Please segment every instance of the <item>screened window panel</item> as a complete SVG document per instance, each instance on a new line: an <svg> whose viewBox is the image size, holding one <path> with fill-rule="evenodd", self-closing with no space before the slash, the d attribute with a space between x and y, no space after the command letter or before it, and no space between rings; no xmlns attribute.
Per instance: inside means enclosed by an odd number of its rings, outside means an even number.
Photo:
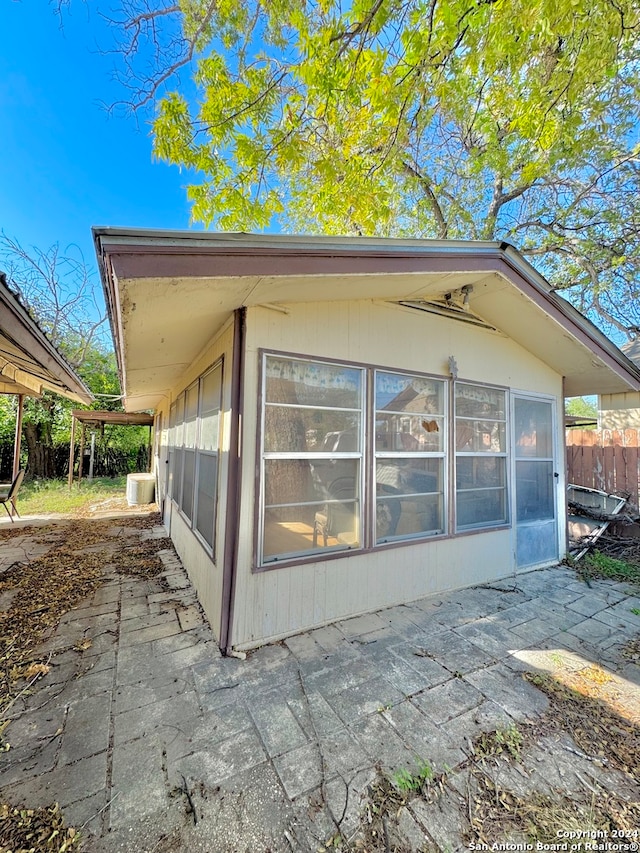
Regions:
<svg viewBox="0 0 640 853"><path fill-rule="evenodd" d="M376 543L415 536L440 533L444 531L444 495L443 482L444 460L440 458L416 458L404 459L378 459L376 466Z"/></svg>
<svg viewBox="0 0 640 853"><path fill-rule="evenodd" d="M376 500L376 543L380 543L419 536L432 535L444 532L443 504L442 495L437 494L411 497L411 499L384 495L379 494Z"/></svg>
<svg viewBox="0 0 640 853"><path fill-rule="evenodd" d="M170 410L169 426L168 435L168 447L175 447L175 437L176 415L176 406L175 402L171 405Z"/></svg>
<svg viewBox="0 0 640 853"><path fill-rule="evenodd" d="M196 434L198 406L198 383L196 383L186 390L185 401L185 414L184 435L183 442L185 447L192 449L196 447Z"/></svg>
<svg viewBox="0 0 640 853"><path fill-rule="evenodd" d="M506 420L506 395L503 390L462 383L456 383L455 398L457 416L472 418L485 418L497 420Z"/></svg>
<svg viewBox="0 0 640 853"><path fill-rule="evenodd" d="M362 387L362 370L338 365L269 356L266 361L266 402L307 405L316 407L358 409L361 405Z"/></svg>
<svg viewBox="0 0 640 853"><path fill-rule="evenodd" d="M484 420L480 421L456 418L456 451L461 452L471 452L502 453L506 452L506 422Z"/></svg>
<svg viewBox="0 0 640 853"><path fill-rule="evenodd" d="M438 458L413 458L409 459L393 458L381 458L377 460L376 471L376 480L379 492L389 495L406 495L440 493L443 491L443 460Z"/></svg>
<svg viewBox="0 0 640 853"><path fill-rule="evenodd" d="M457 499L457 520L459 529L487 526L504 523L508 520L506 501L506 487L497 489L470 490L458 492Z"/></svg>
<svg viewBox="0 0 640 853"><path fill-rule="evenodd" d="M195 451L191 450L185 449L184 455L183 487L182 492L181 509L188 519L191 520L193 511L193 506L195 482L195 460L196 456Z"/></svg>
<svg viewBox="0 0 640 853"><path fill-rule="evenodd" d="M458 490L489 488L497 486L506 487L506 461L504 457L461 457L457 459L456 474L456 486Z"/></svg>
<svg viewBox="0 0 640 853"><path fill-rule="evenodd" d="M375 372L375 445L376 457L375 478L376 482L375 509L376 543L442 533L445 527L444 454L446 443L445 396L446 383L442 381L425 377L380 371Z"/></svg>
<svg viewBox="0 0 640 853"><path fill-rule="evenodd" d="M360 523L360 463L358 459L348 460L349 465L340 471L341 476L333 477L329 489L318 482L317 474L305 460L282 461L269 459L265 480L265 487L273 502L265 507L264 523L263 556L267 562L275 557L314 551L329 548L359 548L361 544Z"/></svg>
<svg viewBox="0 0 640 853"><path fill-rule="evenodd" d="M424 415L420 416L392 414L378 412L376 417L375 434L376 451L407 452L442 452L444 448L445 425L443 416Z"/></svg>
<svg viewBox="0 0 640 853"><path fill-rule="evenodd" d="M507 481L507 393L501 390L457 382L455 389L456 500L456 522L458 530L508 523Z"/></svg>
<svg viewBox="0 0 640 853"><path fill-rule="evenodd" d="M184 451L182 447L176 447L174 453L174 472L173 485L174 487L172 495L173 498L179 505L181 500L183 463Z"/></svg>
<svg viewBox="0 0 640 853"><path fill-rule="evenodd" d="M174 496L174 478L175 456L175 451L171 447L168 452L168 480L167 487L169 496L173 498Z"/></svg>
<svg viewBox="0 0 640 853"><path fill-rule="evenodd" d="M469 527L505 523L508 519L506 496L506 461L504 457L480 457L458 457L456 469L457 505L457 517L458 527Z"/></svg>
<svg viewBox="0 0 640 853"><path fill-rule="evenodd" d="M516 476L517 480L516 503L517 521L522 522L554 518L554 489L553 462L535 461L524 461L516 461Z"/></svg>
<svg viewBox="0 0 640 853"><path fill-rule="evenodd" d="M217 455L200 453L198 461L198 476L197 505L195 523L196 528L210 547L213 547L217 488L218 462Z"/></svg>
<svg viewBox="0 0 640 853"><path fill-rule="evenodd" d="M553 445L552 424L549 414L549 403L545 402L518 398L515 414L516 458L528 457L553 459Z"/></svg>
<svg viewBox="0 0 640 853"><path fill-rule="evenodd" d="M334 497L337 490L342 490L347 486L356 493L360 470L360 459L318 460L296 459L292 460L274 459L266 459L265 464L265 505L270 506L282 504L321 501Z"/></svg>
<svg viewBox="0 0 640 853"><path fill-rule="evenodd" d="M378 411L384 411L400 413L442 414L444 407L444 383L440 380L408 375L376 371L376 407Z"/></svg>
<svg viewBox="0 0 640 853"><path fill-rule="evenodd" d="M183 392L176 401L175 406L175 447L183 446L184 432L184 411L185 395Z"/></svg>
<svg viewBox="0 0 640 853"><path fill-rule="evenodd" d="M219 448L219 438L222 379L222 365L220 364L203 376L200 383L200 424L198 445L201 450L214 451Z"/></svg>
<svg viewBox="0 0 640 853"><path fill-rule="evenodd" d="M265 410L264 447L267 452L345 452L360 451L360 412L352 413L332 410L268 405Z"/></svg>
<svg viewBox="0 0 640 853"><path fill-rule="evenodd" d="M200 422L200 435L198 443L198 447L204 451L217 451L219 447L220 411L213 411L202 415Z"/></svg>
<svg viewBox="0 0 640 853"><path fill-rule="evenodd" d="M360 491L363 421L364 370L343 365L267 356L265 366L265 392L263 442L263 473L262 560L268 563L276 558L323 551L327 548L361 547L361 508Z"/></svg>

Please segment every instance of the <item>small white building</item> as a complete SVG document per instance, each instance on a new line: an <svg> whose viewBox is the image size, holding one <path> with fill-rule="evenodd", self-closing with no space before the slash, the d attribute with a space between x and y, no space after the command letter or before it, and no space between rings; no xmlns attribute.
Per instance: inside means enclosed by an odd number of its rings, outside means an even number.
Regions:
<svg viewBox="0 0 640 853"><path fill-rule="evenodd" d="M598 425L600 429L619 430L633 429L640 430L640 392L628 390L618 393L601 394L598 399ZM640 336L623 345L621 350L636 366L640 364Z"/></svg>
<svg viewBox="0 0 640 853"><path fill-rule="evenodd" d="M155 411L158 495L167 527L223 650L244 649L346 617L558 562L566 551L563 406L565 396L640 391L640 372L598 329L560 298L512 246L498 243L138 231L96 227L94 233L128 411Z"/></svg>

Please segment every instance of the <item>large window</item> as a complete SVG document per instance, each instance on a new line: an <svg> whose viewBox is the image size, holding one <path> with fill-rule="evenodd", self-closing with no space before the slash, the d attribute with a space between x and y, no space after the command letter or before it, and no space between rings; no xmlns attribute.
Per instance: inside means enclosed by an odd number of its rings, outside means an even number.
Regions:
<svg viewBox="0 0 640 853"><path fill-rule="evenodd" d="M502 390L464 383L456 383L455 392L456 495L456 517L458 530L503 524L508 522L507 485L507 463L506 392Z"/></svg>
<svg viewBox="0 0 640 853"><path fill-rule="evenodd" d="M349 550L368 549L440 535L461 532L494 528L509 523L507 390L406 372L265 353L262 363L262 413L260 459L260 524L258 540L258 564L265 567L284 561ZM521 439L523 447L534 433L538 449L527 454L548 463L546 441L540 428ZM527 410L528 423L541 421L532 405ZM539 488L536 510L545 509L544 496Z"/></svg>
<svg viewBox="0 0 640 853"><path fill-rule="evenodd" d="M319 550L358 548L362 546L362 520L361 493L362 487L364 370L357 368L306 360L267 356L264 365L264 407L262 469L262 561L266 563Z"/></svg>
<svg viewBox="0 0 640 853"><path fill-rule="evenodd" d="M446 438L445 403L445 381L387 372L377 371L375 375L375 420L376 542L380 543L410 537L443 532L445 528L444 473Z"/></svg>
<svg viewBox="0 0 640 853"><path fill-rule="evenodd" d="M169 493L182 513L210 549L214 546L217 492L219 444L219 419L221 403L222 377L222 363L220 362L193 383L175 402L170 408L169 455Z"/></svg>
<svg viewBox="0 0 640 853"><path fill-rule="evenodd" d="M196 441L197 427L198 405L198 382L196 381L187 390L185 394L184 437L183 441L184 445L183 474L181 509L188 520L192 521L193 511L195 476Z"/></svg>
<svg viewBox="0 0 640 853"><path fill-rule="evenodd" d="M196 482L195 495L196 503L194 526L211 548L214 543L214 538L219 460L219 437L222 382L222 363L218 364L201 378L199 384L199 426L196 456Z"/></svg>

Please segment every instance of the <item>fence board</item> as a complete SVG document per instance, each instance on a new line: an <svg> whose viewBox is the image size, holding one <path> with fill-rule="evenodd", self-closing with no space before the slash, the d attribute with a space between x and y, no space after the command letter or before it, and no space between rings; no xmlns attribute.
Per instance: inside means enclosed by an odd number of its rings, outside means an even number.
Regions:
<svg viewBox="0 0 640 853"><path fill-rule="evenodd" d="M567 452L567 468L568 482L613 493L629 493L631 502L638 506L639 496L640 431L636 429L616 430L567 430L566 438Z"/></svg>

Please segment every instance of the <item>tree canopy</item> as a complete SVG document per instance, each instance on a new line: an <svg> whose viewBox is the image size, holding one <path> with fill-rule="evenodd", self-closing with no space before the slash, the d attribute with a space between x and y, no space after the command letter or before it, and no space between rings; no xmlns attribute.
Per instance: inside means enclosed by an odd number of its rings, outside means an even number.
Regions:
<svg viewBox="0 0 640 853"><path fill-rule="evenodd" d="M129 87L128 103L135 107L155 102L154 155L188 170L194 219L225 229L249 230L271 226L314 232L508 240L516 245L584 311L596 311L607 327L626 332L640 323L636 301L640 235L638 144L640 10L635 0L352 0L275 0L238 3L233 0L127 0L112 22L120 35L121 80ZM186 66L193 70L193 83L174 83L176 73Z"/></svg>
<svg viewBox="0 0 640 853"><path fill-rule="evenodd" d="M73 246L63 250L56 243L47 249L32 247L26 248L16 239L0 232L0 267L5 270L12 289L18 292L22 301L51 341L77 372L97 397L90 408L122 411L121 394L115 356L108 332L104 307L99 300L98 284L92 270ZM58 469L61 445L63 461L68 460L68 447L73 409L78 407L77 403L45 390L40 398L29 398L25 401L23 427L30 476L53 477ZM143 428L108 425L102 430L99 440L100 450L115 449L134 459L139 447L146 445L148 430ZM12 451L16 403L13 395L0 395L0 468L2 463L2 444L10 445Z"/></svg>

